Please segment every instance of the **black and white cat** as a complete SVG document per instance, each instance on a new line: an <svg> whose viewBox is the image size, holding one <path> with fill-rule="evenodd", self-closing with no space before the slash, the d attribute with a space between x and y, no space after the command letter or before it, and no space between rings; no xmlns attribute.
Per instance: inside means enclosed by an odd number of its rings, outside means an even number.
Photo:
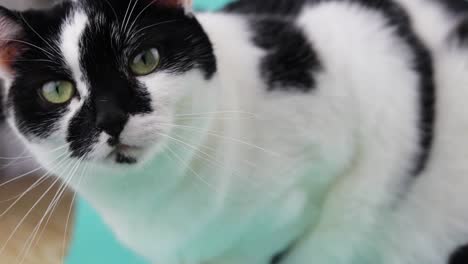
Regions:
<svg viewBox="0 0 468 264"><path fill-rule="evenodd" d="M95 206L123 243L155 263L176 264L369 264L468 264L467 253L463 247L468 241L468 3L462 0L241 0L217 13L193 13L187 0L82 0L65 2L47 11L14 12L2 8L0 17L1 75L5 81L6 118L44 167L72 186Z"/></svg>

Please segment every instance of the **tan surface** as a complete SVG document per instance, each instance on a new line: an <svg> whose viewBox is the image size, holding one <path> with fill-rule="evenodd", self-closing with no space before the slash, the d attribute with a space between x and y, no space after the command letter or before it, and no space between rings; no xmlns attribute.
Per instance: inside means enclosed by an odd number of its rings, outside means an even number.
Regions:
<svg viewBox="0 0 468 264"><path fill-rule="evenodd" d="M64 198L59 202L57 207L53 214L48 214L41 224L40 223L53 199L57 192L60 183L57 183L44 197L39 203L40 198L52 184L54 179L52 179L39 185L28 193L14 205L13 204L17 199L17 197L35 183L37 179L33 177L26 177L26 178L12 182L0 187L0 264L61 264L64 252L64 241L67 242L71 231L65 232L65 227L68 226L69 230L72 225L72 215L67 226L66 224L73 195L69 192L64 192ZM47 224L47 217L51 215L49 222ZM4 213L10 206L11 208L6 214ZM7 180L0 181L0 185Z"/></svg>

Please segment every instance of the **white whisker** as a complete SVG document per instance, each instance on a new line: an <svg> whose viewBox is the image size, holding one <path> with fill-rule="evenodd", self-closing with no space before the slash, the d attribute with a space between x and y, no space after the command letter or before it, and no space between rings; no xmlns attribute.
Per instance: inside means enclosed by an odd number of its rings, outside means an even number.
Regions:
<svg viewBox="0 0 468 264"><path fill-rule="evenodd" d="M1 184L0 183L0 188L6 185L23 178L28 176L32 174L33 173L40 171L43 169L41 166L38 166L38 167L28 172L22 174L18 176L14 177L11 179ZM66 152L65 152L61 154L56 158L52 161L50 165L52 165L52 163L60 159L65 156L66 156Z"/></svg>
<svg viewBox="0 0 468 264"><path fill-rule="evenodd" d="M125 23L124 28L124 33L127 34L128 30L128 25L132 17L134 11L139 1L140 0L135 0L135 3L134 3L127 20Z"/></svg>
<svg viewBox="0 0 468 264"><path fill-rule="evenodd" d="M82 158L74 163L75 164L71 170L68 177L65 178L61 185L58 189L52 200L40 221L36 226L37 228L35 236L37 237L37 239L33 236L34 237L30 240L30 244L36 241L36 245L40 241L47 226L53 214L60 202L62 197L68 189L70 183L74 177L84 158ZM41 225L45 228L40 232L38 236L37 235L40 230ZM43 225L44 219L46 221Z"/></svg>
<svg viewBox="0 0 468 264"><path fill-rule="evenodd" d="M50 58L52 59L57 56L55 56L51 53L44 49L36 45L25 41L13 39L0 39L3 41L17 42L23 44L25 44L32 47L36 48L41 51L45 53Z"/></svg>
<svg viewBox="0 0 468 264"><path fill-rule="evenodd" d="M200 150L181 140L172 137L168 137L168 139L174 141L179 144L186 148L195 150L194 155L204 161L215 167L223 169L226 167L213 156ZM184 163L180 157L177 159L184 165L196 176L204 183L208 185L213 191L218 192L214 185L210 184L207 180L200 176L200 174L193 170L189 163L185 162ZM255 188L260 188L264 185L255 178L253 178L247 175L241 174L237 170L233 170L232 173L241 177L247 177L251 184L253 183ZM228 198L229 201L237 203L241 202L244 203L248 203L252 200L246 199L243 195L238 197L232 197ZM174 152L170 146L166 146L167 151L174 154ZM263 193L266 191L262 189ZM165 136L164 134L160 136Z"/></svg>
<svg viewBox="0 0 468 264"><path fill-rule="evenodd" d="M37 181L19 196L5 211L0 214L0 218L4 217L24 196L36 187L40 185L41 182L51 174L50 172L46 172L45 174L40 177L38 181ZM58 163L54 169L56 169L64 163L67 159L66 157L62 157L64 158Z"/></svg>
<svg viewBox="0 0 468 264"><path fill-rule="evenodd" d="M218 117L208 116L204 117L200 116L198 117L187 117L175 118L176 121L186 121L205 120L215 120L219 121L226 120L256 120L254 119L256 118L247 116L243 117Z"/></svg>
<svg viewBox="0 0 468 264"><path fill-rule="evenodd" d="M193 169L190 165L183 161L183 159L168 146L167 145L167 150L174 155L177 160L183 165L188 166L188 169L200 180L210 188L216 191L216 190L215 186L211 184L198 173Z"/></svg>
<svg viewBox="0 0 468 264"><path fill-rule="evenodd" d="M4 244L0 249L0 256L2 255L6 248L6 247L16 233L20 227L26 220L27 218L36 207L45 197L48 193L55 185L55 184L61 179L57 178L56 179L51 185L39 198L33 205L26 213L24 217L20 220ZM71 164L71 162L68 163Z"/></svg>
<svg viewBox="0 0 468 264"><path fill-rule="evenodd" d="M162 25L179 21L179 19L173 19L175 20L170 20L162 22L157 23L150 25L144 27L139 29L139 30L133 33L132 36L134 36L134 38L137 38L139 33L147 29L158 26Z"/></svg>
<svg viewBox="0 0 468 264"><path fill-rule="evenodd" d="M157 1L159 0L152 0L151 2L140 11L133 22L130 26L128 32L129 30L129 32L133 30L135 25L142 14L152 5Z"/></svg>
<svg viewBox="0 0 468 264"><path fill-rule="evenodd" d="M66 252L66 240L68 236L68 230L70 218L73 210L77 195L76 191L75 191L71 200L69 210L67 215L66 222L64 230L64 237L62 245L62 263L65 263ZM87 172L88 167L86 164L84 168L83 168L78 180L77 187L79 189L81 185L82 181L85 176Z"/></svg>
<svg viewBox="0 0 468 264"><path fill-rule="evenodd" d="M229 114L236 114L247 115L251 116L256 117L256 114L248 112L240 111L220 111L216 112L207 112L197 113L181 114L174 115L177 117L183 117L196 116L205 115L210 116L210 115Z"/></svg>
<svg viewBox="0 0 468 264"><path fill-rule="evenodd" d="M127 20L128 11L129 13L131 6L133 0L130 0L127 7L123 20L120 27L121 32L123 32L124 28L122 27L125 25L125 21Z"/></svg>
<svg viewBox="0 0 468 264"><path fill-rule="evenodd" d="M160 124L164 124L185 129L192 130L197 132L204 133L223 139L229 140L238 143L245 145L252 148L260 150L264 152L273 156L281 157L281 154L268 150L264 148L242 140L222 135L221 135L216 132L210 131L211 130L206 130L206 131L202 129L190 126L173 124L167 123L158 123Z"/></svg>
<svg viewBox="0 0 468 264"><path fill-rule="evenodd" d="M52 45L37 32L27 21L22 13L20 13L20 16L22 20L31 30L34 34L35 34L46 44L55 52L58 54L56 55L60 55L60 51L55 47Z"/></svg>

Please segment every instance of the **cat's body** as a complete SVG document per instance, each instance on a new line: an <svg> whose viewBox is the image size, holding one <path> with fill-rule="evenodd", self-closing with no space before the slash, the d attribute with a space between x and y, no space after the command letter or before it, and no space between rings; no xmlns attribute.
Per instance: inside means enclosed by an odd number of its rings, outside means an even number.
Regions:
<svg viewBox="0 0 468 264"><path fill-rule="evenodd" d="M463 21L466 5L459 1L440 2L424 0L241 1L216 14L183 14L184 1L162 1L154 6L143 0L117 4L104 1L69 3L55 9L52 17L25 13L25 21L39 18L53 26L24 25L26 34L13 24L14 16L4 14L2 39L22 38L51 53L58 49L62 74L53 73L57 66L31 66L31 59L44 59L39 51L6 41L3 45L10 52L2 55L9 102L8 119L46 168L69 181L79 192L95 206L122 242L155 263L180 264L302 264L306 263L333 264L428 264L465 263L463 257L451 257L456 249L468 242L468 203L465 198L468 185L468 139L468 115L465 107L468 96L468 54ZM34 91L45 82L64 78L74 83L78 94L65 104L51 106L40 100ZM136 51L153 47L160 48L161 60L157 71L144 76L132 76L124 66ZM117 25L132 29L132 19L137 20L135 29L150 30L142 37L133 33L125 43ZM62 160L55 150L65 143L67 153L74 156L68 168L56 163ZM11 66L4 60L12 55L19 60Z"/></svg>

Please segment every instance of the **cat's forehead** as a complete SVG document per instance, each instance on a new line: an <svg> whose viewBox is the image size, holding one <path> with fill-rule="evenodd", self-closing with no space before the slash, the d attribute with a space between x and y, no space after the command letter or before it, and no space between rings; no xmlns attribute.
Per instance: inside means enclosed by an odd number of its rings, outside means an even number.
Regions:
<svg viewBox="0 0 468 264"><path fill-rule="evenodd" d="M3 37L6 33L9 38L3 38L0 42L3 52L0 53L0 57L4 59L0 67L0 74L7 79L16 77L10 73L20 73L29 71L30 65L26 65L25 61L43 61L44 65L35 65L31 68L37 68L37 72L64 68L64 57L72 64L76 65L76 55L85 49L93 49L93 43L101 43L113 49L100 45L106 51L112 51L118 56L112 56L112 59L126 56L130 48L139 48L138 44L147 40L147 36L154 38L155 34L151 31L156 28L162 29L161 25L166 25L175 21L181 22L177 28L174 23L172 28L159 31L165 34L173 34L177 29L194 23L188 19L187 12L190 8L190 1L182 0L124 0L120 1L98 0L66 0L47 10L33 10L22 12L15 12L0 7L0 16L2 24L1 33ZM21 43L8 40L21 37ZM94 50L96 55L101 54L99 50ZM152 39L153 43L159 39ZM73 62L70 57L74 57Z"/></svg>
<svg viewBox="0 0 468 264"><path fill-rule="evenodd" d="M91 49L94 49L93 54L98 56L104 53L114 52L116 57L123 56L128 56L132 49L138 48L139 44L152 38L158 38L154 34L154 29L163 29L165 25L186 19L183 9L179 8L169 8L153 4L156 3L172 2L167 0L157 1L145 0L135 1L79 0L73 1L63 20L57 37L64 53L70 53L74 54L74 63L76 63L76 57L77 53L84 54ZM174 33L161 30L158 34ZM67 59L72 55L66 55Z"/></svg>
<svg viewBox="0 0 468 264"><path fill-rule="evenodd" d="M147 1L130 1L131 5L123 2L98 0L96 1L73 1L67 11L63 12L64 17L53 42L61 53L66 67L72 71L74 79L79 80L86 78L85 72L81 72L85 64L88 69L94 65L89 63L89 61L95 61L101 68L94 69L97 71L103 70L102 66L115 68L123 66L130 55L144 40L141 38L147 38L152 25L171 20L171 15L176 16L181 14L176 12L172 14L165 12L160 15L153 12L158 9L148 5ZM43 48L49 48L46 44Z"/></svg>
<svg viewBox="0 0 468 264"><path fill-rule="evenodd" d="M62 26L60 33L59 40L59 47L63 55L64 61L71 71L73 76L75 80L83 79L83 73L81 70L81 55L80 44L82 40L83 35L89 23L89 16L82 10L76 10L75 12L71 12L67 18ZM79 91L82 93L86 93L86 91Z"/></svg>

